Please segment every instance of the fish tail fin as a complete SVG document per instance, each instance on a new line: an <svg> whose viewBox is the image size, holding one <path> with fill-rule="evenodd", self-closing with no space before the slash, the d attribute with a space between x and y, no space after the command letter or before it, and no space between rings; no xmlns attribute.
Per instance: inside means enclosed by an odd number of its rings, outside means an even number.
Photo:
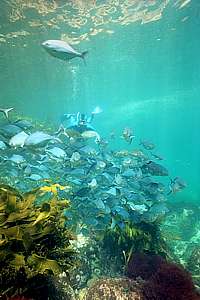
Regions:
<svg viewBox="0 0 200 300"><path fill-rule="evenodd" d="M3 113L6 119L8 120L9 118L8 113L9 111L7 109L3 111Z"/></svg>
<svg viewBox="0 0 200 300"><path fill-rule="evenodd" d="M84 61L85 66L86 64L85 57L88 53L88 51L85 51L81 53L81 57Z"/></svg>
<svg viewBox="0 0 200 300"><path fill-rule="evenodd" d="M9 120L9 115L8 114L12 109L13 111L13 108L9 108L7 109L0 109L0 110L4 115L7 120Z"/></svg>

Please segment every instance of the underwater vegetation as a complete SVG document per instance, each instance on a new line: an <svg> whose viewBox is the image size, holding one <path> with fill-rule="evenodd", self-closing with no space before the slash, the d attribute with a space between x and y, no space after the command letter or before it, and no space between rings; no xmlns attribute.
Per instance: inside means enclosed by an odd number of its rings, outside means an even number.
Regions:
<svg viewBox="0 0 200 300"><path fill-rule="evenodd" d="M48 203L44 202L39 205L34 205L34 202L41 192L39 189L22 194L15 189L5 185L0 185L0 265L1 269L0 280L0 293L2 297L8 298L17 297L33 299L47 299L49 291L53 295L48 297L52 300L55 294L59 294L56 288L56 276L63 272L69 275L70 271L74 264L75 252L72 247L70 241L74 238L65 226L66 220L63 210L69 207L69 200L59 200L54 196Z"/></svg>
<svg viewBox="0 0 200 300"><path fill-rule="evenodd" d="M121 229L117 224L113 229L107 228L106 232L96 232L87 237L86 244L78 247L80 262L78 276L76 273L73 279L73 285L78 291L89 285L96 279L107 278L112 278L124 276L125 271L134 252L143 251L149 253L157 253L163 256L171 259L173 255L170 248L166 244L162 236L158 224L148 224L144 223L138 224L133 224L128 223Z"/></svg>
<svg viewBox="0 0 200 300"><path fill-rule="evenodd" d="M151 278L148 282L143 285L143 291L144 299L147 300L155 299L158 300L164 299L169 300L195 300L200 299L200 295L196 291L190 275L183 268L172 263L165 263L160 266L155 274Z"/></svg>
<svg viewBox="0 0 200 300"><path fill-rule="evenodd" d="M186 267L191 273L192 271L194 281L199 288L200 286L200 246L198 245L194 245L196 246L193 246L190 252L190 255L187 261Z"/></svg>
<svg viewBox="0 0 200 300"><path fill-rule="evenodd" d="M194 203L184 202L180 202L176 203L170 203L171 208L170 210L171 212L165 219L161 226L161 231L165 237L167 236L166 242L174 254L174 258L176 262L180 263L191 273L196 286L200 288L200 251L199 247L200 241L200 209L198 205Z"/></svg>
<svg viewBox="0 0 200 300"><path fill-rule="evenodd" d="M137 252L133 254L132 254L127 266L126 274L128 278L135 279L139 277L143 279L143 280L147 280L153 276L157 271L160 266L165 262L164 258L158 255L154 254L148 255L143 253Z"/></svg>
<svg viewBox="0 0 200 300"><path fill-rule="evenodd" d="M118 257L118 259L121 258L121 261L127 265L132 254L132 253L143 252L153 253L161 255L168 258L172 256L170 249L167 245L160 231L158 224L150 224L142 222L138 224L135 224L128 222L122 227L116 226L112 229L109 228L105 233L102 240L102 247L107 250L111 257L112 256Z"/></svg>
<svg viewBox="0 0 200 300"><path fill-rule="evenodd" d="M131 256L127 271L128 278L109 278L100 279L91 285L83 298L85 300L115 300L119 299L126 300L132 299L133 300L186 300L196 300L200 299L200 295L196 290L189 273L180 266L170 262L168 262L163 258L159 256L140 253L136 253Z"/></svg>
<svg viewBox="0 0 200 300"><path fill-rule="evenodd" d="M9 298L9 300L31 300L27 298L26 298L23 296L17 296Z"/></svg>
<svg viewBox="0 0 200 300"><path fill-rule="evenodd" d="M139 277L144 280L142 287L143 300L151 300L153 299L158 300L164 299L169 300L195 300L200 299L200 296L195 289L192 279L191 275L181 266L171 262L166 261L165 259L159 256L140 253L132 255L127 268L127 276L135 279Z"/></svg>

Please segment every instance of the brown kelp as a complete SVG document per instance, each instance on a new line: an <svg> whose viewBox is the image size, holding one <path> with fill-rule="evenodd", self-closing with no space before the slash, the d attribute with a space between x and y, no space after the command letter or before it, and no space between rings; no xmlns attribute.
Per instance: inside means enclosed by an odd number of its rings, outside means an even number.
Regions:
<svg viewBox="0 0 200 300"><path fill-rule="evenodd" d="M46 281L50 282L55 277L64 272L69 275L70 270L73 266L75 254L70 244L70 240L74 238L65 225L66 219L63 213L64 209L69 207L70 200L59 200L54 194L50 201L35 205L35 200L39 197L41 193L40 189L36 189L30 192L22 194L15 189L5 185L0 185L0 265L1 269L0 280L0 295L10 297L21 294L28 297L33 297L34 291L30 291L29 287L34 277L34 282L40 277L40 283Z"/></svg>
<svg viewBox="0 0 200 300"><path fill-rule="evenodd" d="M103 238L103 248L108 249L110 252L111 256L115 256L122 259L125 264L127 264L130 258L131 254L139 251L159 254L165 257L171 257L170 250L167 246L163 237L160 231L158 224L150 224L142 222L138 224L134 224L130 222L126 222L123 227L115 226L115 228L107 230Z"/></svg>

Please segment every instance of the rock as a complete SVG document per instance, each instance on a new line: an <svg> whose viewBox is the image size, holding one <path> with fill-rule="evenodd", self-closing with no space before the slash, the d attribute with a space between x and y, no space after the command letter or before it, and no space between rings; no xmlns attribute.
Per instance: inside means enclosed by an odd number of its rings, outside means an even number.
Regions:
<svg viewBox="0 0 200 300"><path fill-rule="evenodd" d="M140 290L140 284L136 281L130 279L124 278L111 278L107 279L100 279L98 280L90 287L82 298L84 300L137 300L142 300L142 298Z"/></svg>

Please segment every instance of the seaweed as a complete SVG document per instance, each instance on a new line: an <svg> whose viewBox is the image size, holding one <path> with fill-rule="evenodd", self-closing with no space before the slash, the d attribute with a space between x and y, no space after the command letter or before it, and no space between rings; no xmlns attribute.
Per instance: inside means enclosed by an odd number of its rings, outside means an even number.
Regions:
<svg viewBox="0 0 200 300"><path fill-rule="evenodd" d="M0 294L4 297L14 297L20 295L29 297L29 294L32 295L33 291L29 289L33 278L41 277L44 278L41 285L45 286L45 281L50 282L64 271L69 277L70 271L73 267L75 263L75 252L71 245L71 240L75 238L66 226L66 218L64 214L64 210L69 208L70 200L60 200L53 194L51 201L35 205L35 201L40 195L41 191L38 189L22 194L15 189L6 185L0 185L0 266L1 270L0 279Z"/></svg>
<svg viewBox="0 0 200 300"><path fill-rule="evenodd" d="M143 222L136 224L130 222L126 222L123 227L116 225L113 229L109 228L105 233L102 240L103 242L103 247L109 252L111 256L115 256L119 257L120 255L125 261L126 266L132 253L138 252L142 252L153 253L161 255L165 257L169 257L171 256L169 247L167 246L163 237L160 231L158 223L147 223Z"/></svg>
<svg viewBox="0 0 200 300"><path fill-rule="evenodd" d="M150 299L160 300L164 299L167 300L196 300L200 299L200 295L195 289L194 283L192 282L192 278L190 274L185 270L184 270L182 266L177 265L174 263L167 262L163 262L158 265L157 269L144 284L142 288L142 292L144 300L152 300Z"/></svg>

